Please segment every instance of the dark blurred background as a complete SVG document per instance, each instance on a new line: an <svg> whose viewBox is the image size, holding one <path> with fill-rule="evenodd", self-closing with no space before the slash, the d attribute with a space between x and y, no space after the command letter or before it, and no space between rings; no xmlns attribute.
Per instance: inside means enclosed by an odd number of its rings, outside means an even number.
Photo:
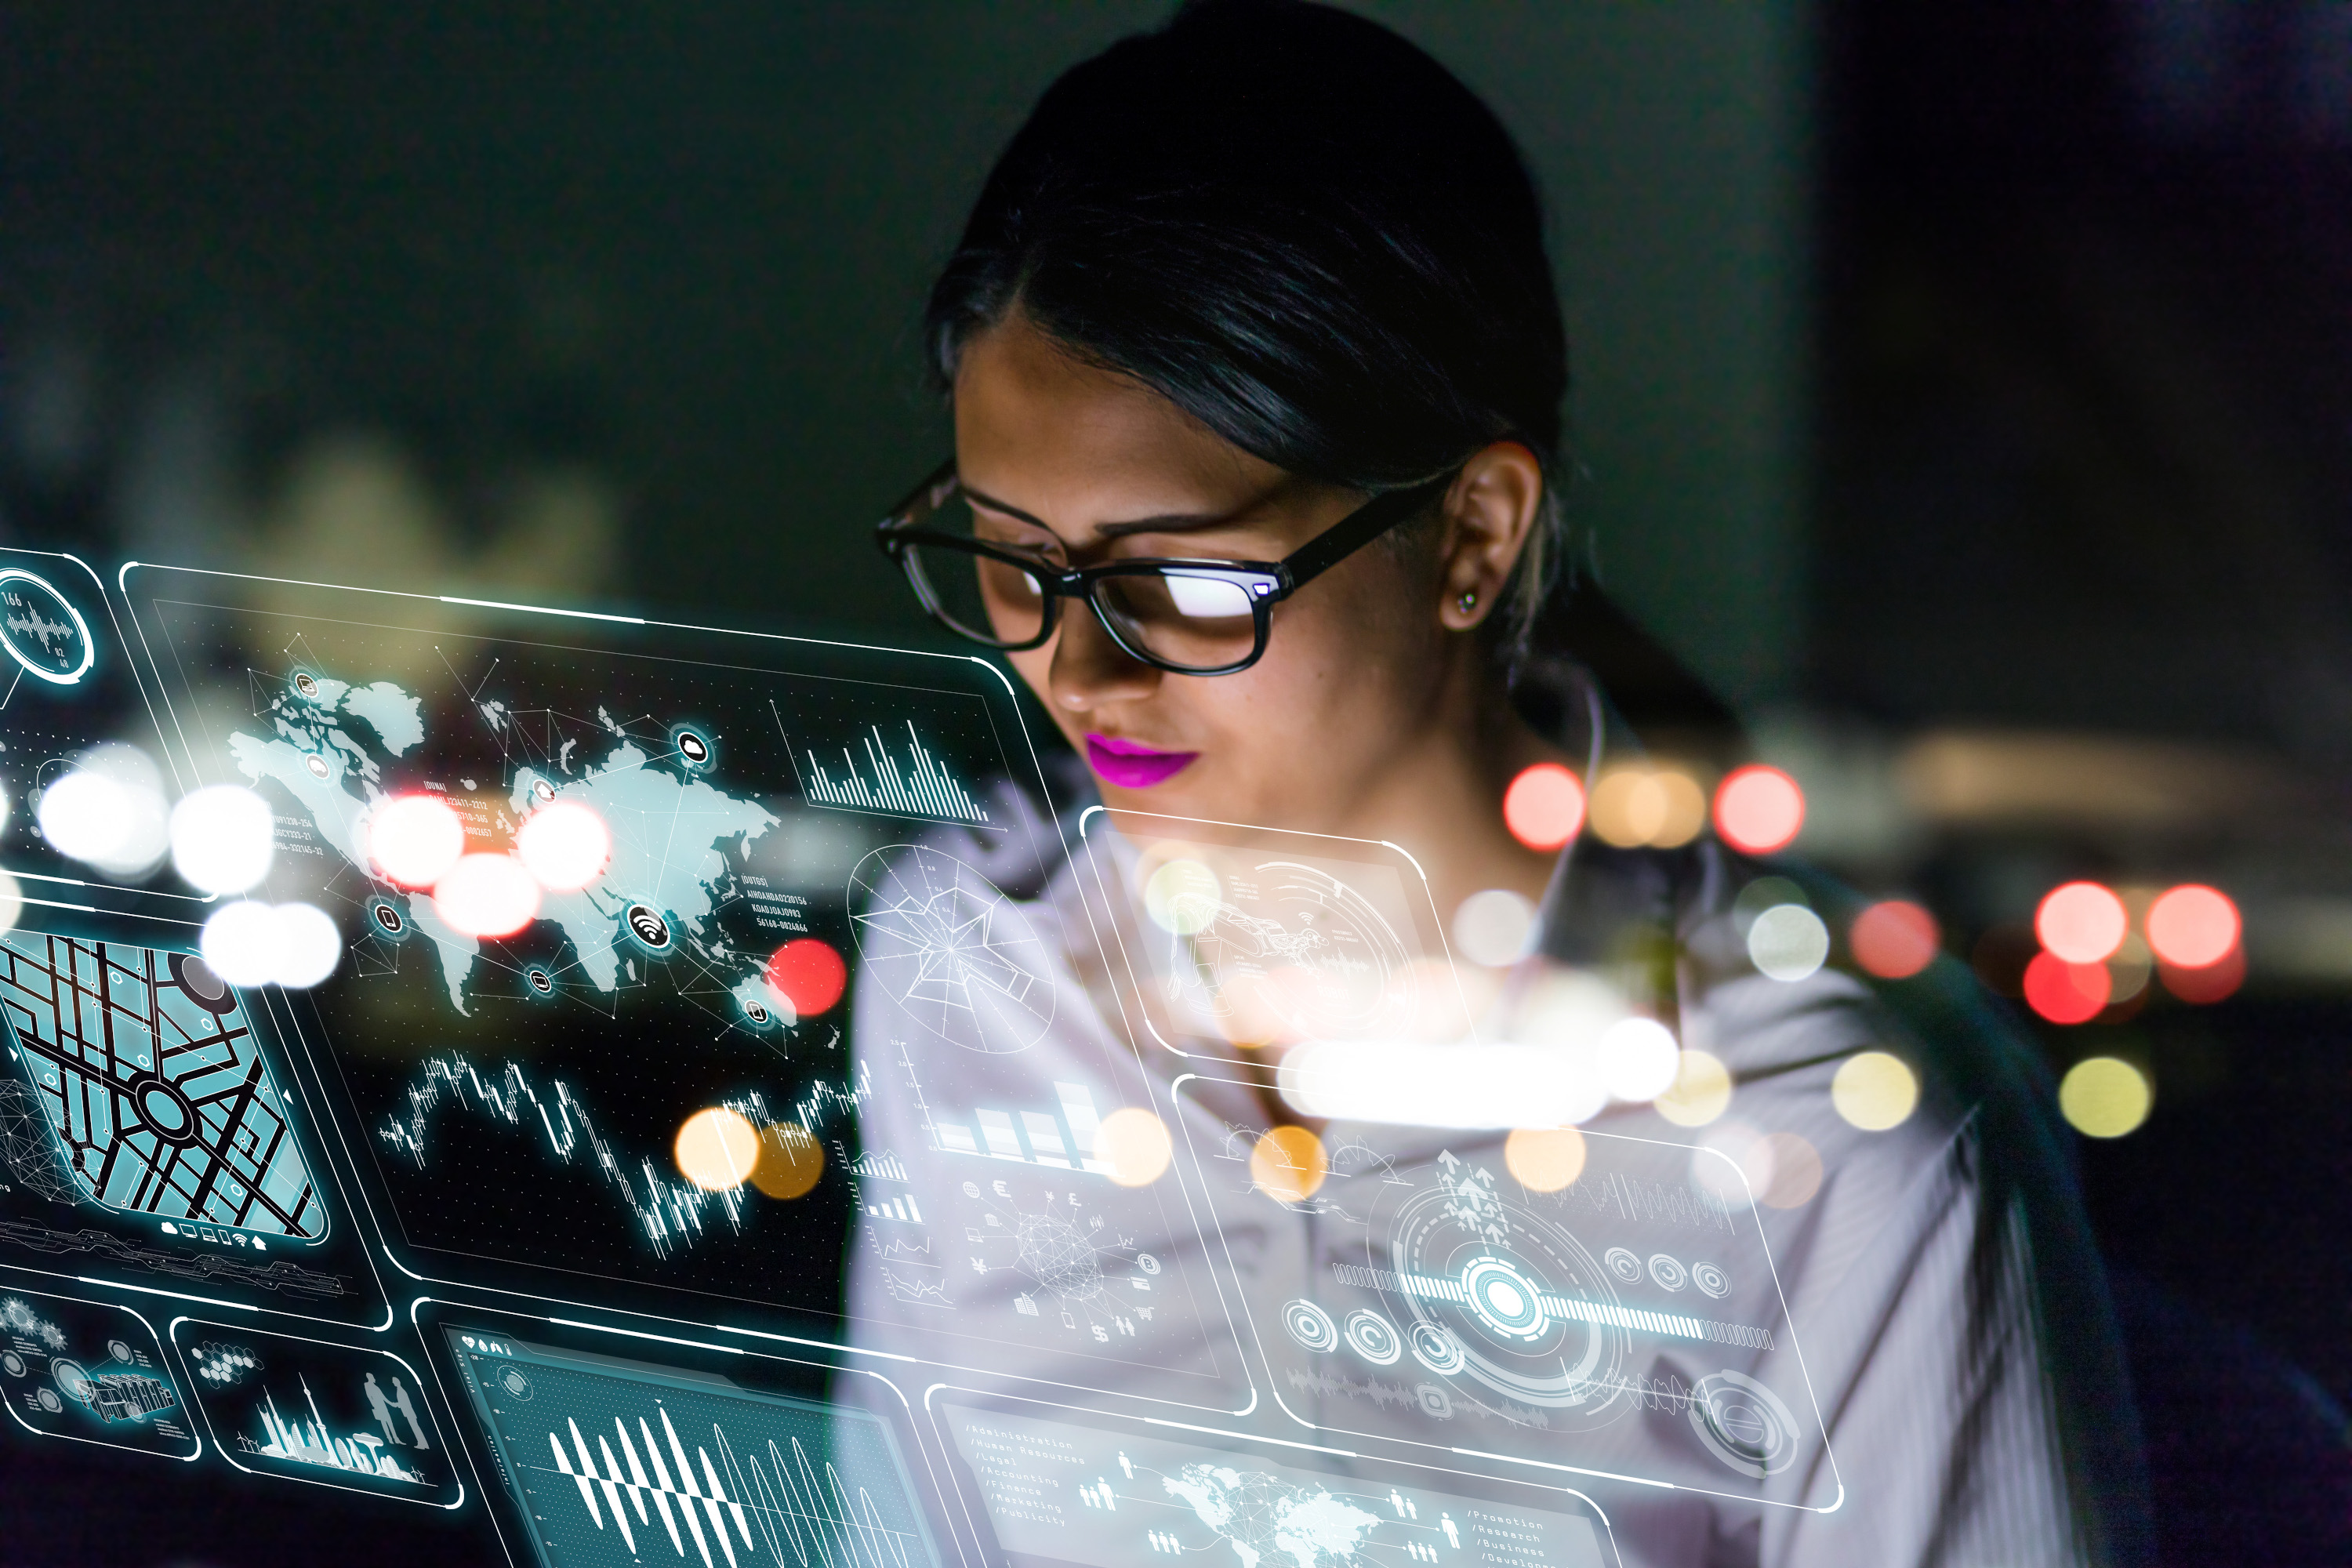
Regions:
<svg viewBox="0 0 2352 1568"><path fill-rule="evenodd" d="M1994 984L2015 992L2014 939L2044 890L2078 875L2131 889L2211 881L2245 912L2243 988L2197 1006L2156 988L2083 1026L2039 1025L2054 1072L2100 1053L2137 1064L2157 1092L2144 1126L2080 1146L2096 1223L2130 1307L2153 1447L2178 1516L2244 1542L2279 1506L2259 1485L2217 1486L2197 1464L2268 1440L2341 1463L2352 1363L2352 1083L2343 1048L2352 1012L2352 4L2345 0L1537 4L1431 0L1361 6L1428 47L1496 104L1545 184L1576 359L1577 516L1599 582L1739 712L1746 737L1686 736L1695 754L1747 742L1800 779L1813 806L1800 849L1871 890L1920 897ZM630 605L683 619L928 640L866 526L948 449L947 420L920 384L914 336L924 292L996 150L1059 68L1167 12L1166 3L556 7L415 2L397 6L17 5L0 6L0 534L10 542L302 577ZM239 1561L235 1532L187 1537L217 1561Z"/></svg>

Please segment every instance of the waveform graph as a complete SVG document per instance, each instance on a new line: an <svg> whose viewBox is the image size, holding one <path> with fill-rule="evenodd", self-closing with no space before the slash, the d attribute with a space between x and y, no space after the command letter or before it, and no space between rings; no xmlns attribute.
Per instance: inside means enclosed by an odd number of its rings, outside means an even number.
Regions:
<svg viewBox="0 0 2352 1568"><path fill-rule="evenodd" d="M1050 951L1025 913L982 873L941 849L904 843L875 850L858 861L847 883L853 931L868 982L881 988L915 1023L957 1046L986 1054L1010 1054L1027 1049L1042 1039L1056 1016L1057 989Z"/></svg>
<svg viewBox="0 0 2352 1568"><path fill-rule="evenodd" d="M745 1389L714 1376L600 1357L590 1360L503 1335L453 1328L444 1331L473 1405L497 1450L509 1491L549 1568L676 1562L712 1568L938 1568L938 1558L892 1435L866 1412Z"/></svg>
<svg viewBox="0 0 2352 1568"><path fill-rule="evenodd" d="M873 724L854 746L842 746L836 753L801 747L797 759L803 794L812 805L839 809L983 826L990 825L989 813L953 773L926 745L912 721L907 721L903 752L898 750L895 732Z"/></svg>

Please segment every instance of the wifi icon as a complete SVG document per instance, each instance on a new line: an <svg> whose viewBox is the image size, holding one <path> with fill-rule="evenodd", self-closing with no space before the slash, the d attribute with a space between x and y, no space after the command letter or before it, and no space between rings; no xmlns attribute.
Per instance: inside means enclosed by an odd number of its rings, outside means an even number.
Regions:
<svg viewBox="0 0 2352 1568"><path fill-rule="evenodd" d="M632 904L625 912L625 920L632 933L648 949L656 952L667 951L674 938L669 923L662 913L649 905L640 902Z"/></svg>

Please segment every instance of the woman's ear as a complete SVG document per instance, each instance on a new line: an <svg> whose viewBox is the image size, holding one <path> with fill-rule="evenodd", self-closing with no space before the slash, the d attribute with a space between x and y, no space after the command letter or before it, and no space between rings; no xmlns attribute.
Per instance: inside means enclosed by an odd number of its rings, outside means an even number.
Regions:
<svg viewBox="0 0 2352 1568"><path fill-rule="evenodd" d="M1479 626L1496 608L1506 584L1531 536L1543 500L1544 480L1541 466L1528 447L1505 440L1487 446L1470 458L1444 499L1445 525L1439 555L1440 621L1448 630L1465 631Z"/></svg>

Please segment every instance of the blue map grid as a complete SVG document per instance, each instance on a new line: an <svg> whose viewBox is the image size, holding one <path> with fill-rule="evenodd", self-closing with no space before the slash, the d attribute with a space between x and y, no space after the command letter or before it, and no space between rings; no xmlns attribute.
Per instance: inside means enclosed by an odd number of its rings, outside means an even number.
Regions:
<svg viewBox="0 0 2352 1568"><path fill-rule="evenodd" d="M110 1209L309 1239L324 1236L327 1216L241 1003L225 987L192 989L182 983L172 956L140 948L14 931L0 938L0 1014L6 1021L20 1071L35 1093L79 1192Z"/></svg>

